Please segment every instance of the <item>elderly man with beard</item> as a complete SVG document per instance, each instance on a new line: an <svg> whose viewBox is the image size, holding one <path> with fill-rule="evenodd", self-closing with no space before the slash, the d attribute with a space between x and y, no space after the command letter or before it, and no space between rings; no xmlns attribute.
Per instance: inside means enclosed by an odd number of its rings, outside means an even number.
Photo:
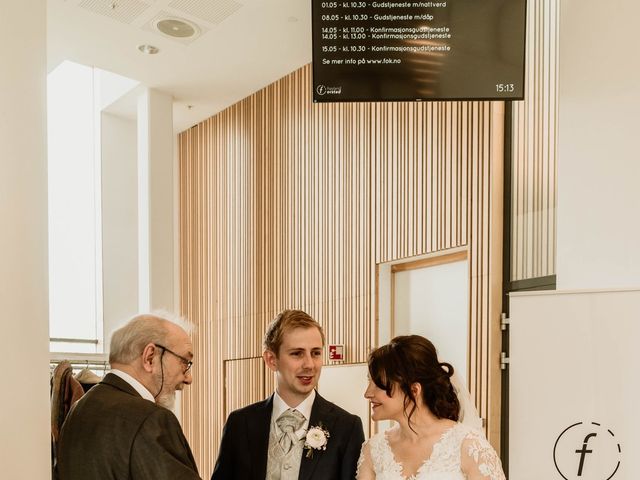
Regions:
<svg viewBox="0 0 640 480"><path fill-rule="evenodd" d="M136 316L112 335L109 359L112 369L99 384L92 388L72 408L62 428L58 454L57 470L60 480L111 480L122 479L191 480L200 479L192 453L177 418L170 410L174 404L176 391L191 383L192 343L186 331L175 323L161 316L148 314Z"/></svg>

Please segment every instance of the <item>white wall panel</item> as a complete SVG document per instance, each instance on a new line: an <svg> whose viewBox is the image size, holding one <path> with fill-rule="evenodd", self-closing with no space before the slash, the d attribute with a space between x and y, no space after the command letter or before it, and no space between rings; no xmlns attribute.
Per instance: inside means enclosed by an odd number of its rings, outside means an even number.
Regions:
<svg viewBox="0 0 640 480"><path fill-rule="evenodd" d="M440 360L451 363L461 380L468 384L469 342L469 282L468 263L467 260L394 273L394 336L414 334L425 336L432 341L438 350Z"/></svg>
<svg viewBox="0 0 640 480"><path fill-rule="evenodd" d="M368 370L366 362L361 364L333 365L326 365L323 367L321 377L319 382L318 391L324 398L334 403L348 411L360 417L362 421L366 438L370 435L369 429L370 423L370 402L363 397L368 384L367 376Z"/></svg>
<svg viewBox="0 0 640 480"><path fill-rule="evenodd" d="M138 312L138 244L137 189L137 156L136 125L135 121L103 113L101 122L102 136L102 162L102 255L103 291L103 315L105 352L108 352L110 336L113 331Z"/></svg>
<svg viewBox="0 0 640 480"><path fill-rule="evenodd" d="M636 373L640 361L640 351L637 345L640 334L640 290L623 291L590 291L512 294L510 302L511 313L510 336L510 479L531 480L561 478L556 468L557 463L566 479L596 480L609 478L619 460L621 465L613 478L622 480L640 478L640 464L635 460L640 447L640 417L637 413L637 400L640 396L640 376ZM597 433L587 442L590 453L581 454L584 439L590 433ZM581 456L585 456L581 477L578 471ZM556 461L553 453L557 440ZM573 425L570 429L561 437L562 432ZM619 442L621 453L615 447Z"/></svg>
<svg viewBox="0 0 640 480"><path fill-rule="evenodd" d="M0 17L4 26L0 31L0 57L3 63L0 75L0 305L3 311L0 318L2 355L6 362L2 377L5 389L0 398L0 476L4 479L21 480L50 479L50 423L48 361L47 197L46 101L46 1L36 0L28 2L0 2Z"/></svg>
<svg viewBox="0 0 640 480"><path fill-rule="evenodd" d="M640 203L640 151L638 147L638 114L640 107L640 58L638 54L637 19L640 14L640 3L630 0L616 1L616 8L603 10L603 4L596 0L564 0L561 5L560 42L559 116L558 175L559 196L558 203L558 253L557 286L562 289L640 287L640 226L638 210Z"/></svg>

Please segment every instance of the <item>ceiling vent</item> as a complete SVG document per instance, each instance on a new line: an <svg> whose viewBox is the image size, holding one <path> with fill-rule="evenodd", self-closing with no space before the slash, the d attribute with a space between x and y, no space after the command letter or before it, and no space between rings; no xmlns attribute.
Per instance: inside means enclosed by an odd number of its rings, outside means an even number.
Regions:
<svg viewBox="0 0 640 480"><path fill-rule="evenodd" d="M185 44L189 44L202 35L206 30L191 21L176 16L164 11L160 11L152 20L142 27L143 29L153 31L178 42Z"/></svg>
<svg viewBox="0 0 640 480"><path fill-rule="evenodd" d="M197 27L183 20L175 18L168 18L157 21L155 27L162 33L171 37L180 38L188 38L196 35Z"/></svg>
<svg viewBox="0 0 640 480"><path fill-rule="evenodd" d="M113 0L109 1L101 0L82 0L78 5L94 13L108 17L125 23L130 24L140 16L150 5L138 0Z"/></svg>

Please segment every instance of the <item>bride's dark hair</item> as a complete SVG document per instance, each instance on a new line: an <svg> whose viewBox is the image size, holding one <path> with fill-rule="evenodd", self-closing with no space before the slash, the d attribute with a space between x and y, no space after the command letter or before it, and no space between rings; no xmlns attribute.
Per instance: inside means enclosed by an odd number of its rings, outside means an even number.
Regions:
<svg viewBox="0 0 640 480"><path fill-rule="evenodd" d="M385 390L388 396L392 396L394 388L400 388L405 395L404 404L410 426L412 417L417 407L416 399L411 389L413 383L420 383L423 402L436 417L458 421L460 412L460 406L458 398L450 379L454 372L453 367L448 363L438 361L437 352L433 344L427 339L418 335L394 337L389 344L382 346L371 352L368 362L368 368L370 377L379 388Z"/></svg>

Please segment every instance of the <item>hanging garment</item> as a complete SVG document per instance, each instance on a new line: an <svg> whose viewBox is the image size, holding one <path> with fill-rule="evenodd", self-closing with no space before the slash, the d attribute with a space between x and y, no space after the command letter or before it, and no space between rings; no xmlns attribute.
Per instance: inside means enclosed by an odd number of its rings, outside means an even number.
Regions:
<svg viewBox="0 0 640 480"><path fill-rule="evenodd" d="M71 364L67 361L63 361L55 367L52 375L50 387L51 397L51 413L52 471L55 471L56 455L60 432L63 423L73 404L83 396L84 392L82 387L78 381L73 377L73 372Z"/></svg>

